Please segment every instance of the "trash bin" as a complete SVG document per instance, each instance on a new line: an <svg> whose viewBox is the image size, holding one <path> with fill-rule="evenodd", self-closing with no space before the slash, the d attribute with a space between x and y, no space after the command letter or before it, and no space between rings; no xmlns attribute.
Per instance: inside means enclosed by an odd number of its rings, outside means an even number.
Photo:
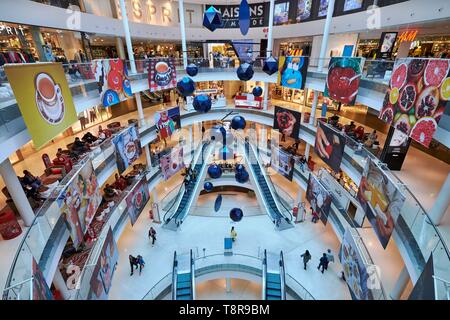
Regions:
<svg viewBox="0 0 450 320"><path fill-rule="evenodd" d="M13 211L8 207L4 207L0 212L0 233L3 239L6 240L12 239L18 236L22 233L22 230L17 220Z"/></svg>

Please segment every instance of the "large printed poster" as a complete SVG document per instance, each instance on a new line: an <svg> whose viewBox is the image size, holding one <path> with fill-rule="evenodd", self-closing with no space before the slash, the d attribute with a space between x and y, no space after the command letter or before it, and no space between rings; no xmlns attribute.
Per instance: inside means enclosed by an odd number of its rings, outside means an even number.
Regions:
<svg viewBox="0 0 450 320"><path fill-rule="evenodd" d="M363 72L364 58L356 57L332 57L329 64L328 72L325 87L324 96L329 97L335 101L348 105L354 105L358 92L361 77Z"/></svg>
<svg viewBox="0 0 450 320"><path fill-rule="evenodd" d="M123 173L129 166L141 156L142 152L139 136L138 130L136 126L132 125L131 126L112 139L112 141L115 146L115 151L117 166L119 173Z"/></svg>
<svg viewBox="0 0 450 320"><path fill-rule="evenodd" d="M312 0L298 0L297 6L297 10L296 19L297 23L308 19L311 15Z"/></svg>
<svg viewBox="0 0 450 320"><path fill-rule="evenodd" d="M274 121L273 128L278 129L280 133L286 135L284 136L295 138L293 139L298 139L300 130L301 113L299 112L277 106L275 106L274 117Z"/></svg>
<svg viewBox="0 0 450 320"><path fill-rule="evenodd" d="M129 218L132 225L134 225L142 211L146 205L150 198L147 182L144 176L142 179L128 195L126 199L127 206Z"/></svg>
<svg viewBox="0 0 450 320"><path fill-rule="evenodd" d="M329 213L332 199L330 194L322 185L314 175L310 173L306 193L306 197L310 204L314 212L318 214L320 219L324 225L326 225L328 218Z"/></svg>
<svg viewBox="0 0 450 320"><path fill-rule="evenodd" d="M327 126L323 123L319 121L318 123L316 136L314 148L315 153L327 164L336 172L339 172L342 159L344 152L346 138L337 132Z"/></svg>
<svg viewBox="0 0 450 320"><path fill-rule="evenodd" d="M292 181L294 168L294 159L292 155L276 146L272 145L271 150L271 166L280 174L291 181Z"/></svg>
<svg viewBox="0 0 450 320"><path fill-rule="evenodd" d="M101 98L102 105L106 107L117 104L127 99L132 96L132 91L127 68L125 61L121 59L97 59L92 62L92 69L94 73L96 81L97 81Z"/></svg>
<svg viewBox="0 0 450 320"><path fill-rule="evenodd" d="M165 139L171 136L174 132L176 130L181 128L180 111L179 106L163 111L159 111L155 113L155 121L156 127L159 132L160 137Z"/></svg>
<svg viewBox="0 0 450 320"><path fill-rule="evenodd" d="M279 68L280 72L278 74L278 84L282 86L294 89L298 89L303 90L305 86L309 59L308 57L298 56L280 56L279 59Z"/></svg>
<svg viewBox="0 0 450 320"><path fill-rule="evenodd" d="M368 283L369 277L366 266L359 251L358 247L350 230L347 228L343 238L340 254L340 261L344 271L345 279L351 291L353 297L357 300L369 300L369 292Z"/></svg>
<svg viewBox="0 0 450 320"><path fill-rule="evenodd" d="M386 93L382 109L379 114L379 118L406 134L412 139L426 147L430 144L442 115L446 108L450 108L450 59L443 59L402 58L396 60L392 74L388 91Z"/></svg>
<svg viewBox="0 0 450 320"><path fill-rule="evenodd" d="M276 3L274 9L274 17L273 24L276 25L287 24L289 21L289 4L291 4L287 1L284 2Z"/></svg>
<svg viewBox="0 0 450 320"><path fill-rule="evenodd" d="M112 229L111 231L111 227L109 230L101 251L98 262L97 262L100 266L99 272L106 294L108 294L111 286L112 278L114 274L118 259L118 250L117 245L114 239Z"/></svg>
<svg viewBox="0 0 450 320"><path fill-rule="evenodd" d="M29 64L5 65L4 69L14 94L28 130L36 148L40 148L57 135L65 130L77 121L77 114L73 102L71 94L61 63L40 63L38 64Z"/></svg>
<svg viewBox="0 0 450 320"><path fill-rule="evenodd" d="M176 67L173 59L169 58L161 58L159 59L151 59L149 63L148 78L149 84L149 88L150 92L152 92L175 88L177 84Z"/></svg>
<svg viewBox="0 0 450 320"><path fill-rule="evenodd" d="M162 156L160 160L161 169L165 180L167 180L170 178L183 168L185 167L183 156L183 148L181 147L174 147L171 151L171 152L166 155Z"/></svg>
<svg viewBox="0 0 450 320"><path fill-rule="evenodd" d="M41 270L40 270L39 266L35 260L33 256L32 258L32 300L52 300L54 299L53 295L48 286L43 275Z"/></svg>
<svg viewBox="0 0 450 320"><path fill-rule="evenodd" d="M365 172L362 177L358 192L357 197L363 208L370 223L380 242L384 249L387 247L390 238L392 234L406 198L400 192L395 184L389 180L382 170L372 161L368 158L368 163Z"/></svg>
<svg viewBox="0 0 450 320"><path fill-rule="evenodd" d="M66 224L68 228L75 248L79 247L83 240L83 238L101 202L102 198L93 166L91 161L87 161L74 177L70 183L63 189L58 198L57 201L61 213L65 219Z"/></svg>

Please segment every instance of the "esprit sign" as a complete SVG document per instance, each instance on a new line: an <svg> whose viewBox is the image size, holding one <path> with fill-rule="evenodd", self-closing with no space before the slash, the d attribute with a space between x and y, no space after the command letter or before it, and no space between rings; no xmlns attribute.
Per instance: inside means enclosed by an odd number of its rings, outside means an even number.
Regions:
<svg viewBox="0 0 450 320"><path fill-rule="evenodd" d="M4 24L5 23L0 23L0 35L20 35L25 36L24 30L25 30L23 26L19 25L17 27Z"/></svg>

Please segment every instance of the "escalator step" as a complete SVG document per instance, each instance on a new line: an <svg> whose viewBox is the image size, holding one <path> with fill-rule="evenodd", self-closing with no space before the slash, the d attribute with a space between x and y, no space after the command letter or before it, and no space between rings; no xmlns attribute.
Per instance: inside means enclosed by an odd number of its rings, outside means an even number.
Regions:
<svg viewBox="0 0 450 320"><path fill-rule="evenodd" d="M182 289L177 289L177 296L188 295L192 294L191 293L191 288L184 288Z"/></svg>
<svg viewBox="0 0 450 320"><path fill-rule="evenodd" d="M281 297L281 290L279 290L267 289L266 294L268 296Z"/></svg>
<svg viewBox="0 0 450 320"><path fill-rule="evenodd" d="M281 288L281 284L279 283L272 282L268 282L267 285L267 289L273 289L280 290Z"/></svg>
<svg viewBox="0 0 450 320"><path fill-rule="evenodd" d="M177 296L177 300L192 300L192 298L190 294L189 295Z"/></svg>
<svg viewBox="0 0 450 320"><path fill-rule="evenodd" d="M266 300L281 300L281 297L276 296L272 296L268 295L266 296Z"/></svg>

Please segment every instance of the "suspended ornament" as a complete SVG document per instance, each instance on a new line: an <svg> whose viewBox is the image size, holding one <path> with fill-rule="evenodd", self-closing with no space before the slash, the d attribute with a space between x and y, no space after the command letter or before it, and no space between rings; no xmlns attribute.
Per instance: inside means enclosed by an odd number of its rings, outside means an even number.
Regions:
<svg viewBox="0 0 450 320"><path fill-rule="evenodd" d="M240 65L237 70L237 75L239 79L243 81L247 81L249 80L253 77L254 71L252 67L249 63L244 63Z"/></svg>
<svg viewBox="0 0 450 320"><path fill-rule="evenodd" d="M221 177L222 173L222 169L216 164L211 164L208 168L207 172L208 174L212 179L216 179Z"/></svg>
<svg viewBox="0 0 450 320"><path fill-rule="evenodd" d="M247 34L250 27L250 8L248 3L246 0L242 0L239 9L239 27L241 32L244 36Z"/></svg>
<svg viewBox="0 0 450 320"><path fill-rule="evenodd" d="M244 165L240 164L238 164L237 166L236 164L235 170L236 172L240 172L245 171L245 169Z"/></svg>
<svg viewBox="0 0 450 320"><path fill-rule="evenodd" d="M223 24L222 19L221 13L216 9L212 6L211 5L204 13L203 22L203 26L213 32L214 31L218 28L221 28Z"/></svg>
<svg viewBox="0 0 450 320"><path fill-rule="evenodd" d="M243 216L243 211L239 208L234 208L230 210L230 215L229 213L231 220L233 220L234 222L238 222L242 220Z"/></svg>
<svg viewBox="0 0 450 320"><path fill-rule="evenodd" d="M197 75L198 73L198 68L196 64L192 63L190 64L186 67L186 72L189 76L193 77Z"/></svg>
<svg viewBox="0 0 450 320"><path fill-rule="evenodd" d="M209 192L212 191L213 188L213 184L210 182L206 182L205 181L204 186L205 191Z"/></svg>
<svg viewBox="0 0 450 320"><path fill-rule="evenodd" d="M195 97L193 102L193 106L196 111L206 113L211 109L212 102L210 97L207 95L203 94Z"/></svg>
<svg viewBox="0 0 450 320"><path fill-rule="evenodd" d="M263 91L263 89L259 86L257 86L253 88L252 92L255 97L260 97L262 95Z"/></svg>
<svg viewBox="0 0 450 320"><path fill-rule="evenodd" d="M235 177L236 181L240 183L246 183L249 179L249 174L244 168L244 170L236 172Z"/></svg>
<svg viewBox="0 0 450 320"><path fill-rule="evenodd" d="M266 73L266 74L271 75L277 72L278 70L278 61L274 58L272 56L268 58L264 62L262 70Z"/></svg>
<svg viewBox="0 0 450 320"><path fill-rule="evenodd" d="M243 129L246 127L246 123L245 118L239 115L234 117L233 118L231 122L231 128L235 130L242 129Z"/></svg>
<svg viewBox="0 0 450 320"><path fill-rule="evenodd" d="M181 79L181 80L177 82L177 89L180 94L185 97L188 96L192 95L195 90L195 82L190 78L186 76Z"/></svg>

